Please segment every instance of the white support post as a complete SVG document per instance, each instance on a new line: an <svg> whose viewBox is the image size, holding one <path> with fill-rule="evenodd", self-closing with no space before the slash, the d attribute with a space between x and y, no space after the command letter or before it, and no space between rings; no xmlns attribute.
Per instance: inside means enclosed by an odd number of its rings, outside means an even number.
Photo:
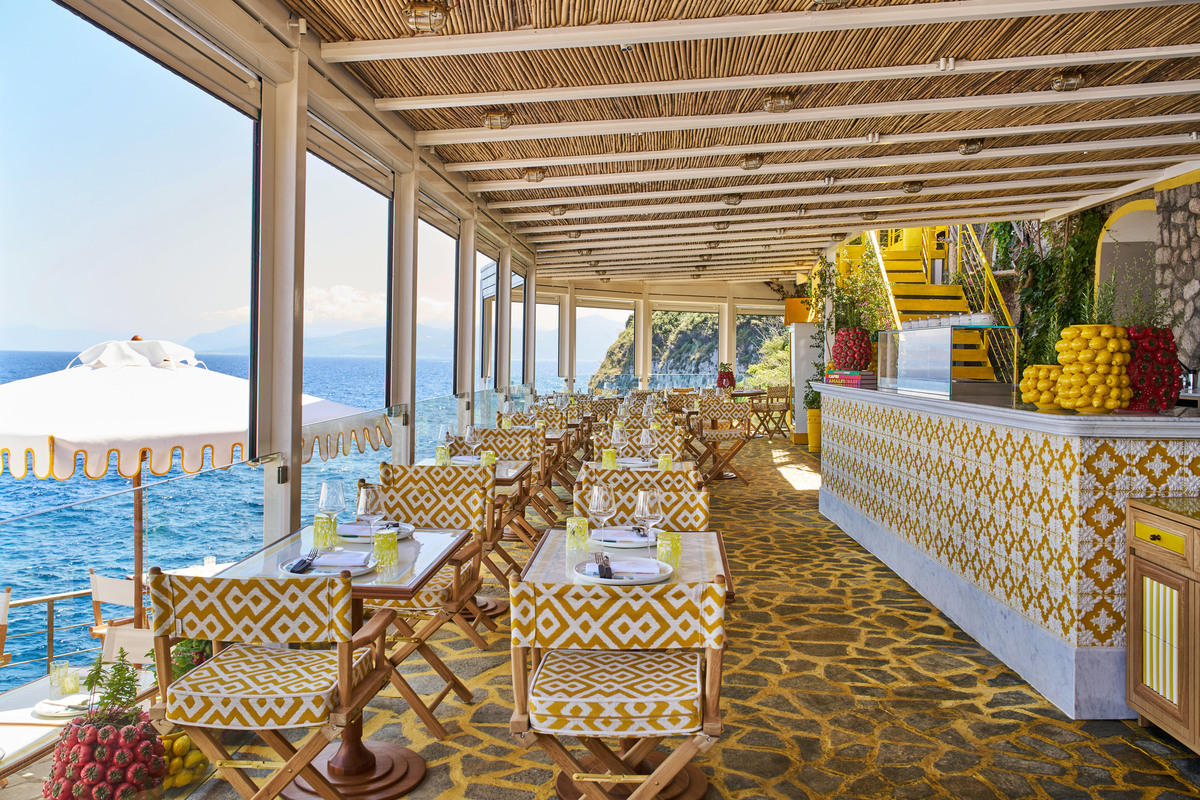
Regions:
<svg viewBox="0 0 1200 800"><path fill-rule="evenodd" d="M307 60L299 51L291 51L291 80L276 84L264 82L260 134L259 191L259 227L252 350L254 391L254 456L279 455L279 460L266 465L264 473L264 544L300 528L300 516L303 335L304 241L307 113Z"/></svg>
<svg viewBox="0 0 1200 800"><path fill-rule="evenodd" d="M472 216L461 220L458 251L456 306L455 371L454 392L459 395L457 419L457 429L460 434L472 423L475 380L474 366L475 360L475 319L477 299L475 295L476 273L476 217Z"/></svg>
<svg viewBox="0 0 1200 800"><path fill-rule="evenodd" d="M726 298L719 308L718 329L719 338L718 347L718 361L730 363L735 373L737 372L736 355L736 308L731 287L727 290Z"/></svg>
<svg viewBox="0 0 1200 800"><path fill-rule="evenodd" d="M536 329L537 285L536 265L531 263L527 270L523 289L525 298L524 313L524 371L523 382L529 384L531 389L536 386Z"/></svg>
<svg viewBox="0 0 1200 800"><path fill-rule="evenodd" d="M414 158L413 170L395 174L393 187L391 260L390 269L388 365L389 406L404 406L404 416L393 420L392 464L411 464L415 457L414 415L415 389L417 270L418 201L419 185L417 170L418 161Z"/></svg>
<svg viewBox="0 0 1200 800"><path fill-rule="evenodd" d="M509 389L511 382L511 344L512 276L512 245L504 245L500 250L497 267L496 320L495 350L496 356L494 373L496 391L503 392L505 397L509 397Z"/></svg>
<svg viewBox="0 0 1200 800"><path fill-rule="evenodd" d="M649 388L650 377L652 369L652 311L648 288L643 290L642 298L635 301L635 316L634 325L635 371L640 389L645 390Z"/></svg>
<svg viewBox="0 0 1200 800"><path fill-rule="evenodd" d="M569 282L567 295L560 300L560 355L560 369L565 366L562 373L565 380L565 391L573 392L577 365L576 354L576 343L577 311L576 290L574 282Z"/></svg>

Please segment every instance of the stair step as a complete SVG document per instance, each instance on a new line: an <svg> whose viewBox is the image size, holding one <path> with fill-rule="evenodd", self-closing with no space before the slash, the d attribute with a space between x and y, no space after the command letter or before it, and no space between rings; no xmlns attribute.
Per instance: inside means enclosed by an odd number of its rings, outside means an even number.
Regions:
<svg viewBox="0 0 1200 800"><path fill-rule="evenodd" d="M969 313L969 306L963 298L921 298L895 297L897 310L902 313L917 314L924 312L924 316L948 316Z"/></svg>
<svg viewBox="0 0 1200 800"><path fill-rule="evenodd" d="M960 298L964 297L962 287L955 285L946 285L930 284L922 286L915 286L911 284L904 284L893 288L893 294L898 300L901 296L908 297L955 297Z"/></svg>
<svg viewBox="0 0 1200 800"><path fill-rule="evenodd" d="M956 379L995 380L995 375L994 371L991 367L975 366L954 366L952 369L952 376Z"/></svg>

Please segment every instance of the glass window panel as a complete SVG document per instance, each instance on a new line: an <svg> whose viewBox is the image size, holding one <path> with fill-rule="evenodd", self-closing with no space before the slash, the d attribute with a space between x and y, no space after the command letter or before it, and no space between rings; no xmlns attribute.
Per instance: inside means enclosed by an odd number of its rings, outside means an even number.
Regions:
<svg viewBox="0 0 1200 800"><path fill-rule="evenodd" d="M514 271L512 275L510 334L510 382L515 385L525 383L524 367L525 345L524 331L525 297L525 281L523 276Z"/></svg>
<svg viewBox="0 0 1200 800"><path fill-rule="evenodd" d="M576 305L576 389L584 390L615 381L619 375L630 376L634 375L634 315L631 309L613 309ZM623 379L622 386L627 385L627 379Z"/></svg>
<svg viewBox="0 0 1200 800"><path fill-rule="evenodd" d="M537 362L535 390L539 393L544 393L562 390L565 382L559 374L558 357L558 319L559 307L558 303L536 303L536 352Z"/></svg>
<svg viewBox="0 0 1200 800"><path fill-rule="evenodd" d="M457 264L457 240L421 219L418 223L416 337L416 399L447 396L453 393L454 327L455 315L454 310Z"/></svg>

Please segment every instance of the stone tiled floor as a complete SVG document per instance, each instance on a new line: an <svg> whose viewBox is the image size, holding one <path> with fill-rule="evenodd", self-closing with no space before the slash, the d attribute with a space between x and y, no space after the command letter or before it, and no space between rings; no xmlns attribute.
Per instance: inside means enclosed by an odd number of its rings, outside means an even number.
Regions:
<svg viewBox="0 0 1200 800"><path fill-rule="evenodd" d="M729 617L730 640L723 691L726 731L720 743L697 761L712 780L708 798L1081 798L1170 800L1200 796L1200 759L1167 737L1127 721L1071 721L817 512L818 463L798 447L759 440L747 447L738 461L752 481L748 487L731 481L713 487L713 528L723 531L739 595ZM473 705L448 701L439 712L451 734L444 742L431 739L398 698L380 697L371 705L365 727L370 738L402 742L427 758L430 773L413 798L543 799L553 797L553 771L539 749L521 750L506 732L511 703L508 654L503 625L487 652L477 651L460 637L447 634L436 643L476 692ZM199 800L225 800L236 796L223 782L210 778L192 795ZM29 782L9 796L36 796ZM411 670L418 687L424 682L420 668Z"/></svg>

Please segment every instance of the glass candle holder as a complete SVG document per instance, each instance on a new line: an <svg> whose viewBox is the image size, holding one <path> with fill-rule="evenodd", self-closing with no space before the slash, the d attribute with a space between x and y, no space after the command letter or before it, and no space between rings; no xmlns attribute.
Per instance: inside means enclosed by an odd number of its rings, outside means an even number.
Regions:
<svg viewBox="0 0 1200 800"><path fill-rule="evenodd" d="M657 560L670 565L674 571L678 571L681 565L682 547L682 534L677 531L659 531L657 539Z"/></svg>
<svg viewBox="0 0 1200 800"><path fill-rule="evenodd" d="M337 541L337 519L336 515L324 513L317 513L314 517L313 545L319 548L326 548L333 547Z"/></svg>
<svg viewBox="0 0 1200 800"><path fill-rule="evenodd" d="M399 558L397 532L394 528L376 530L373 534L373 554L379 566L393 566L399 563Z"/></svg>
<svg viewBox="0 0 1200 800"><path fill-rule="evenodd" d="M68 662L64 660L57 660L51 662L48 675L49 679L49 695L50 699L57 699L64 696L64 680L69 668Z"/></svg>
<svg viewBox="0 0 1200 800"><path fill-rule="evenodd" d="M664 452L659 454L658 459L658 469L662 471L671 471L673 468L673 457L671 453Z"/></svg>

